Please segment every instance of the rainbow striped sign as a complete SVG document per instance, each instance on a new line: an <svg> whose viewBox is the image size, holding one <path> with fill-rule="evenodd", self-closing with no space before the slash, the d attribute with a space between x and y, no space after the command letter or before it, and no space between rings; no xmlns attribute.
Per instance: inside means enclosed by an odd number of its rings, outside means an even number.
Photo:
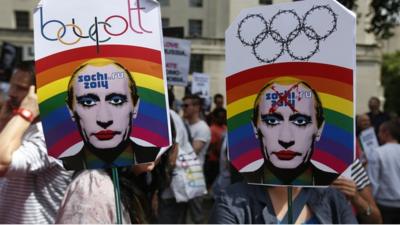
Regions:
<svg viewBox="0 0 400 225"><path fill-rule="evenodd" d="M257 94L269 81L282 77L292 77L306 82L315 90L321 100L325 119L325 123L320 140L315 143L311 162L323 170L340 174L354 161L354 99L355 39L355 15L333 0L312 0L308 1L273 5L242 10L240 14L226 31L226 84L229 158L235 167L241 172L253 172L260 169L264 163L263 151L259 140L256 136L252 122L253 111Z"/></svg>
<svg viewBox="0 0 400 225"><path fill-rule="evenodd" d="M146 0L87 0L83 1L77 0L62 1L54 0L42 0L35 13L35 50L38 96L40 115L43 125L49 155L56 157L62 157L71 155L79 151L82 145L82 139L76 124L72 121L66 104L67 90L68 83L73 72L83 63L94 58L103 58L112 60L121 64L129 71L136 84L140 101L138 115L132 122L131 137L145 145L150 146L164 147L170 145L170 135L165 73L163 68L164 60L161 26L160 8L157 2Z"/></svg>

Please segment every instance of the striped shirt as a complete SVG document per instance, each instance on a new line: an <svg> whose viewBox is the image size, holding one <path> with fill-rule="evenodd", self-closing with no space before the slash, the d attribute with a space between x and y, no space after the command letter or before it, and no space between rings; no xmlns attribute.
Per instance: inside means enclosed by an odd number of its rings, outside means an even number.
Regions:
<svg viewBox="0 0 400 225"><path fill-rule="evenodd" d="M359 190L361 190L371 183L365 169L361 163L359 159L356 159L351 166L351 176L355 183L356 183L358 191Z"/></svg>
<svg viewBox="0 0 400 225"><path fill-rule="evenodd" d="M70 181L71 174L63 169L61 165L53 158L48 156L41 123L37 123L30 126L23 137L21 146L12 154L12 161L4 178L0 191L0 223L53 223L66 188Z"/></svg>

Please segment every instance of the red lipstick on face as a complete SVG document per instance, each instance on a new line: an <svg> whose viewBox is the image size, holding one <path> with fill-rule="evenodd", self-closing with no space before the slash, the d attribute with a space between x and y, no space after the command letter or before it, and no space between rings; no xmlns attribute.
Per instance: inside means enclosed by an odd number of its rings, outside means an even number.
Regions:
<svg viewBox="0 0 400 225"><path fill-rule="evenodd" d="M301 153L296 152L289 150L281 150L277 152L273 152L272 154L274 154L281 160L291 160L295 157L297 156L301 156Z"/></svg>
<svg viewBox="0 0 400 225"><path fill-rule="evenodd" d="M111 139L116 135L121 133L117 131L107 130L103 130L101 131L100 131L96 133L92 134L92 135L96 136L96 138L102 141L105 140L109 140Z"/></svg>

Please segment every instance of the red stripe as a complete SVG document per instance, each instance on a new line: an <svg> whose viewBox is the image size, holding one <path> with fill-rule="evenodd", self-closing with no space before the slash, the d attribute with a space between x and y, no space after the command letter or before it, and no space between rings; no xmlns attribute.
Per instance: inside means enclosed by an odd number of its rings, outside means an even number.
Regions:
<svg viewBox="0 0 400 225"><path fill-rule="evenodd" d="M253 162L259 159L262 159L263 157L259 149L257 148L258 149L253 149L246 152L247 153L242 154L238 157L235 159L231 160L233 165L239 170L243 168Z"/></svg>
<svg viewBox="0 0 400 225"><path fill-rule="evenodd" d="M161 65L161 52L156 50L151 49L142 47L125 45L100 45L100 52L97 54L96 46L90 46L78 48L73 49L57 53L46 57L36 61L36 74L59 65L73 61L85 59L97 58L118 57L123 57L140 59L156 63Z"/></svg>
<svg viewBox="0 0 400 225"><path fill-rule="evenodd" d="M131 134L132 137L138 138L151 143L157 146L158 147L164 147L169 145L169 141L164 137L159 135L159 134L151 132L150 130L141 128L136 126L132 129Z"/></svg>
<svg viewBox="0 0 400 225"><path fill-rule="evenodd" d="M58 142L49 148L49 155L50 155L57 158L65 151L70 147L79 142L83 140L82 139L79 133L79 131L75 131L75 132L69 134L63 138Z"/></svg>
<svg viewBox="0 0 400 225"><path fill-rule="evenodd" d="M339 173L341 173L345 171L349 165L348 165L343 161L328 153L324 151L316 148L312 156L312 159L328 166L333 169Z"/></svg>
<svg viewBox="0 0 400 225"><path fill-rule="evenodd" d="M353 83L353 70L337 66L326 64L305 62L291 62L289 63L278 63L265 65L253 68L234 74L227 78L226 82L227 90L229 90L238 86L255 80L264 79L268 77L285 76L296 76L294 75L303 76L311 76L324 78L331 79L343 82L352 85Z"/></svg>

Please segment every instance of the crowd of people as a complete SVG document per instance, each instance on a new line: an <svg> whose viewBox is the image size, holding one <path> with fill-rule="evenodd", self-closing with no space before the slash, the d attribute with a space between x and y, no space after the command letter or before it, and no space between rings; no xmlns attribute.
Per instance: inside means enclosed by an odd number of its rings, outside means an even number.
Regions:
<svg viewBox="0 0 400 225"><path fill-rule="evenodd" d="M186 95L182 100L182 112L174 111L175 99L172 89L168 90L170 110L171 130L173 143L166 152L151 162L118 168L118 178L115 185L115 171L110 169L101 169L66 171L64 163L48 155L39 114L38 102L35 87L35 75L33 63L20 63L10 78L7 101L2 103L0 111L0 156L0 223L115 223L119 216L116 210L121 199L121 223L288 223L288 188L246 184L246 179L230 164L227 153L227 112L224 106L224 96L218 93L214 97L214 106L211 112L204 112L204 101L199 95ZM356 159L351 166L351 178L339 177L327 188L293 188L293 215L295 223L400 223L400 175L400 120L380 110L380 100L373 96L369 102L369 112L357 116L356 122L357 150ZM371 128L376 134L378 144L374 149L360 140L364 132ZM193 180L178 179L181 172L189 168ZM255 120L256 128L260 130L258 135L268 136ZM69 109L73 111L79 106L71 100ZM127 88L127 96L133 92ZM75 118L83 118L74 112Z"/></svg>

